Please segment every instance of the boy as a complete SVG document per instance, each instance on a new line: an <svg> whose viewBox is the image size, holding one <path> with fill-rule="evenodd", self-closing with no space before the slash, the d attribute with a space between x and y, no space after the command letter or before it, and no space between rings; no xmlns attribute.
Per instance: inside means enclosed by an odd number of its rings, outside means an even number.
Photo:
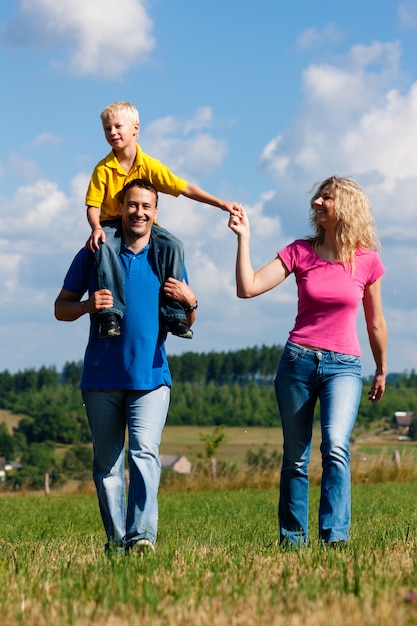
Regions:
<svg viewBox="0 0 417 626"><path fill-rule="evenodd" d="M138 110L129 102L116 102L107 106L100 115L106 139L113 150L97 164L92 174L86 196L87 218L92 230L86 246L95 254L99 289L109 289L113 295L113 307L99 313L99 334L101 338L120 336L120 320L123 316L125 307L124 290L124 279L117 256L120 251L121 242L118 217L118 194L126 183L135 178L147 179L160 192L176 196L183 195L191 199L218 207L232 214L240 214L240 206L234 202L225 202L209 194L197 186L189 183L173 174L169 168L156 159L144 153L137 142L140 126ZM154 223L151 244L155 249L158 260L156 269L161 285L171 276L179 280L183 280L184 255L181 242L166 230ZM161 329L183 338L192 338L192 332L188 325L185 311L178 302L161 297Z"/></svg>

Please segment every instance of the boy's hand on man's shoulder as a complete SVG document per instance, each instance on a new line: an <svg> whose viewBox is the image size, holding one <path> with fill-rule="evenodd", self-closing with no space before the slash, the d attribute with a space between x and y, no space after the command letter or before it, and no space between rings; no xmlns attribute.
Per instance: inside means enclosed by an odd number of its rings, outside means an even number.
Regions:
<svg viewBox="0 0 417 626"><path fill-rule="evenodd" d="M95 228L91 233L89 238L86 243L86 248L92 252L94 252L98 250L100 246L100 242L105 244L106 238L105 231L101 228Z"/></svg>

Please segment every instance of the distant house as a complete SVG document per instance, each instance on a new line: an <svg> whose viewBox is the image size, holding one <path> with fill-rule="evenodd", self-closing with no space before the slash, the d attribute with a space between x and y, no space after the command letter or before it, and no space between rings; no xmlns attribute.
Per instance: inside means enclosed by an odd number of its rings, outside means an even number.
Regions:
<svg viewBox="0 0 417 626"><path fill-rule="evenodd" d="M2 483L6 481L6 473L14 469L19 469L21 468L21 464L14 461L6 461L6 457L0 457L0 483Z"/></svg>
<svg viewBox="0 0 417 626"><path fill-rule="evenodd" d="M172 455L160 455L160 460L162 469L169 469L175 472L182 474L190 474L192 469L192 465L190 461L184 456Z"/></svg>
<svg viewBox="0 0 417 626"><path fill-rule="evenodd" d="M396 428L401 430L407 432L411 423L412 419L414 415L414 412L408 411L396 411L394 414L394 420Z"/></svg>

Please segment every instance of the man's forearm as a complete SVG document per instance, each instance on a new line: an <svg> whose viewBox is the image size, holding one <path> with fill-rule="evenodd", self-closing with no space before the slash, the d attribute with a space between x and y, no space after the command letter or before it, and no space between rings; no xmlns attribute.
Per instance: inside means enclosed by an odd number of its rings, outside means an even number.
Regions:
<svg viewBox="0 0 417 626"><path fill-rule="evenodd" d="M63 289L55 301L54 310L56 319L60 321L74 321L81 317L81 316L90 312L89 300L82 301L76 298L75 294L67 295L71 292L66 292Z"/></svg>

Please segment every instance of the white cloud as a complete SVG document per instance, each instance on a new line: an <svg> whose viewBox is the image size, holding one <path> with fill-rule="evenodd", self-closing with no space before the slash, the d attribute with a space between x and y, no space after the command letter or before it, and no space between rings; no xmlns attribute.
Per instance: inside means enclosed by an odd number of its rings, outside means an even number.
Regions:
<svg viewBox="0 0 417 626"><path fill-rule="evenodd" d="M17 15L5 31L5 39L10 45L23 46L32 44L54 50L56 54L54 65L60 65L59 56L63 48L68 58L64 64L71 73L78 75L94 75L105 79L116 78L128 71L130 67L144 63L155 46L155 41L151 34L153 24L147 12L145 0L99 0L86 0L82 2L76 0L19 0Z"/></svg>
<svg viewBox="0 0 417 626"><path fill-rule="evenodd" d="M8 157L7 169L8 175L13 174L14 176L18 176L20 180L33 180L37 178L40 174L38 165L35 160L26 158L19 153L15 151L11 151Z"/></svg>
<svg viewBox="0 0 417 626"><path fill-rule="evenodd" d="M3 200L0 209L2 216L2 230L0 242L0 262L3 269L0 281L0 291L3 303L6 301L14 305L19 302L17 309L21 311L33 310L36 304L45 300L45 290L49 290L52 284L60 284L64 275L65 264L77 250L83 246L88 236L88 229L84 213L80 210L79 201L68 197L58 189L56 184L46 180L39 180L32 184L18 188L12 198ZM16 318L16 306L11 306L12 317Z"/></svg>
<svg viewBox="0 0 417 626"><path fill-rule="evenodd" d="M278 177L284 175L287 167L290 162L290 158L280 154L280 147L283 139L281 135L273 138L265 147L262 152L260 158L261 165L265 165L269 172L273 177L278 176Z"/></svg>
<svg viewBox="0 0 417 626"><path fill-rule="evenodd" d="M30 148L37 148L42 147L46 145L58 145L62 143L62 139L56 135L52 133L48 132L43 132L35 137L35 138L30 145Z"/></svg>
<svg viewBox="0 0 417 626"><path fill-rule="evenodd" d="M315 27L311 27L305 30L297 39L297 46L302 50L306 50L315 47L324 46L328 46L329 43L337 43L342 39L343 35L341 31L332 23L330 23L321 29Z"/></svg>
<svg viewBox="0 0 417 626"><path fill-rule="evenodd" d="M406 29L413 29L417 28L417 2L411 0L411 1L400 3L398 9L398 14L400 26Z"/></svg>
<svg viewBox="0 0 417 626"><path fill-rule="evenodd" d="M191 132L196 131L202 130L206 128L210 128L213 124L213 112L211 107L206 106L200 108L195 116L191 119L185 122L184 127L184 133L187 134Z"/></svg>
<svg viewBox="0 0 417 626"><path fill-rule="evenodd" d="M0 304L4 305L5 301L8 299L8 294L12 293L17 284L18 278L18 269L20 261L22 257L22 253L10 251L10 245L5 240L0 240L0 263L2 270L0 277Z"/></svg>
<svg viewBox="0 0 417 626"><path fill-rule="evenodd" d="M354 120L381 98L385 91L400 79L399 62L401 54L400 46L397 42L391 43L374 42L368 46L362 45L355 45L347 55L332 65L328 64L312 64L303 72L302 81L302 86L305 97L304 107L313 117L315 122L317 117L321 125L327 126L331 122L339 128Z"/></svg>
<svg viewBox="0 0 417 626"><path fill-rule="evenodd" d="M385 191L393 191L399 181L412 178L417 179L416 162L412 156L415 152L415 139L417 135L417 83L414 83L406 94L402 95L396 90L389 91L369 112L365 111L358 121L356 128L351 128L346 133L341 143L341 147L348 160L355 163L355 169L358 174L366 174L370 168L378 172L382 180L382 184Z"/></svg>
<svg viewBox="0 0 417 626"><path fill-rule="evenodd" d="M198 110L193 118L183 120L170 116L153 121L140 135L140 143L143 149L151 155L157 158L170 167L174 173L194 183L198 183L199 179L210 174L221 165L227 153L228 148L225 140L214 136L206 130L214 125L212 110L209 106Z"/></svg>
<svg viewBox="0 0 417 626"><path fill-rule="evenodd" d="M79 206L79 202L66 196L58 187L56 183L42 179L28 185L19 187L12 198L7 200L8 211L2 220L2 236L12 241L19 241L22 249L24 248L25 256L34 252L41 253L54 249L65 250L68 245L74 248L75 242L79 242L79 248L85 241L85 234L87 226L87 221L83 222L84 215Z"/></svg>
<svg viewBox="0 0 417 626"><path fill-rule="evenodd" d="M333 173L357 177L376 196L378 191L392 194L401 192L400 187L407 181L408 192L417 184L417 172L415 168L415 138L417 134L417 82L405 90L399 65L400 49L397 43L387 43L373 42L370 46L356 45L338 64L312 65L303 72L304 104L288 130L268 142L261 156L261 165L277 180L309 180L313 183ZM386 216L389 220L396 221L391 208L387 206ZM410 215L416 204L408 202L411 210L402 212L402 217Z"/></svg>
<svg viewBox="0 0 417 626"><path fill-rule="evenodd" d="M71 185L72 197L76 204L84 209L85 209L85 198L90 178L90 175L83 173L79 173L74 176L71 181ZM87 219L85 223L87 229Z"/></svg>

